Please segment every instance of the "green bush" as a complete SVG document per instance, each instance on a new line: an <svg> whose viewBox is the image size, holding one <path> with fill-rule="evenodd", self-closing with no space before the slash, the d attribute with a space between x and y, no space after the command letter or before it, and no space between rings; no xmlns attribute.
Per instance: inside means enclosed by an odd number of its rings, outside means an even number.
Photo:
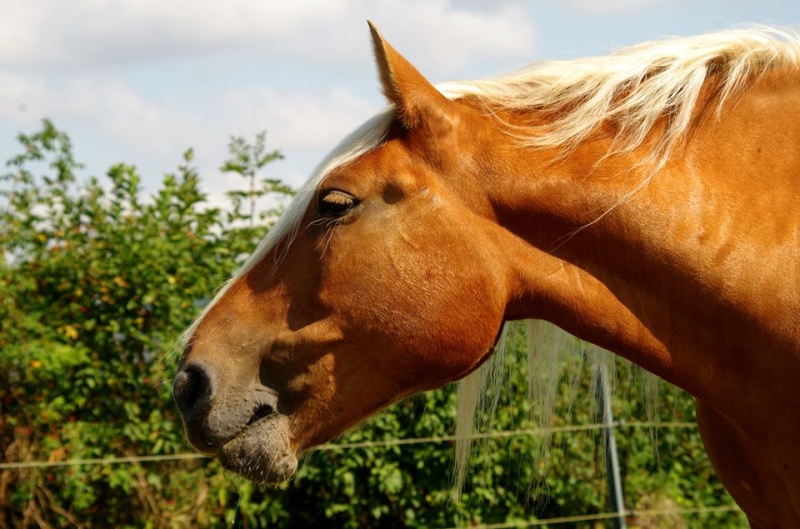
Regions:
<svg viewBox="0 0 800 529"><path fill-rule="evenodd" d="M0 263L0 463L73 460L142 455L170 455L190 452L170 392L175 363L171 345L207 300L259 241L290 191L280 180L257 181L257 171L281 156L266 150L262 134L252 143L234 137L223 170L241 175L244 190L230 193L231 207L224 210L209 206L189 151L175 173L166 175L153 195L145 196L135 166L115 164L102 179L80 177L68 137L47 120L37 133L18 136L22 153L7 161L8 173L0 177L0 246L4 255ZM276 487L259 487L223 472L217 462L206 459L0 469L0 527L341 527L345 528L450 527L606 512L606 490L597 430L555 435L550 450L550 465L534 458L538 436L525 434L480 442L471 460L472 473L460 502L451 501L453 443L448 441L413 444L380 443L397 439L448 437L454 432L456 392L450 387L405 400L342 438L343 443L374 443L356 448L320 449L306 457L294 479ZM695 429L658 429L655 437L646 429L624 427L617 430L628 505L639 508L690 507L729 502L713 474ZM502 430L530 428L521 337L516 334L506 361L509 373L491 429ZM580 390L559 400L555 426L595 422L588 400L591 373L581 364ZM661 414L665 420L693 420L691 399L663 385ZM614 412L629 421L644 420L642 385L629 383ZM741 525L740 515L727 513L685 519L687 526L735 527ZM264 201L272 207L259 216L254 209Z"/></svg>

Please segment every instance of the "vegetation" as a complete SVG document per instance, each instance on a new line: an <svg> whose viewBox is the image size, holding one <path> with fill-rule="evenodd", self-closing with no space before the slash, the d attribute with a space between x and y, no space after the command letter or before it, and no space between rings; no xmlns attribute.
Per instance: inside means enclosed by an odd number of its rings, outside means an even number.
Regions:
<svg viewBox="0 0 800 529"><path fill-rule="evenodd" d="M252 143L235 137L223 169L241 176L244 190L230 193L231 208L210 207L188 150L177 172L166 175L154 195L145 196L136 167L124 164L113 165L102 179L80 177L68 137L46 120L38 132L19 135L21 153L7 161L8 173L0 177L0 459L0 465L15 462L52 462L144 455L170 455L190 452L169 392L176 361L170 347L208 298L260 239L278 210L268 209L258 217L254 203L279 204L291 191L278 180L258 180L259 171L281 155L266 150L263 134ZM0 468L0 527L347 527L452 527L606 512L606 490L597 430L556 434L549 450L551 465L532 459L538 435L519 435L489 439L474 451L471 476L459 503L450 500L453 443L379 444L388 440L450 436L454 432L455 392L451 386L404 401L342 439L343 443L376 442L369 446L319 450L307 457L294 480L276 487L256 486L223 472L216 461L207 459L13 468ZM654 430L622 426L617 431L628 508L669 509L726 504L730 502L712 472L695 429L661 428ZM505 361L511 373L491 428L498 431L530 428L519 335ZM571 391L565 381L555 425L594 423L587 396L590 386L589 366L578 363L580 391ZM737 512L631 519L639 527L737 527L743 523ZM644 419L642 385L621 384L623 397L614 402L616 416L630 422ZM665 420L693 421L692 403L685 394L663 386L661 411ZM588 522L565 527L599 527Z"/></svg>

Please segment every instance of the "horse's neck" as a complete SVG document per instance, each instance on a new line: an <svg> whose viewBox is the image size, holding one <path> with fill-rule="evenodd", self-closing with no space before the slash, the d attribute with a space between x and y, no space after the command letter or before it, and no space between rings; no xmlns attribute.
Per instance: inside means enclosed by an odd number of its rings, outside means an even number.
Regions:
<svg viewBox="0 0 800 529"><path fill-rule="evenodd" d="M518 261L550 268L531 273L527 278L529 291L511 311L510 317L534 316L550 320L573 333L618 353L712 403L744 386L777 387L785 374L798 375L798 306L800 223L794 204L800 194L797 172L800 131L791 120L800 113L800 90L783 91L781 107L775 104L774 90L764 89L743 97L722 122L704 121L686 146L675 152L671 161L637 193L630 194L649 174L646 168L627 170L637 162L636 154L596 163L607 144L602 141L582 147L563 160L544 164L540 153L521 154L507 183L498 185L493 199L501 222L533 247L527 256L514 255ZM782 373L768 372L766 366L779 366Z"/></svg>

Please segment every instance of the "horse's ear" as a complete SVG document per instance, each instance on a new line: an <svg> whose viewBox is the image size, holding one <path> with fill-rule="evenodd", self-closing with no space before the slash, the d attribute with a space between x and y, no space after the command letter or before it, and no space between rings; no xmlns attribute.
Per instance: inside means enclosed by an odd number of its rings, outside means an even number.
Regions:
<svg viewBox="0 0 800 529"><path fill-rule="evenodd" d="M398 116L407 129L414 129L423 124L429 126L450 122L453 116L453 103L440 92L412 65L399 53L387 43L372 21L368 21L372 36L375 55L384 94L397 109Z"/></svg>

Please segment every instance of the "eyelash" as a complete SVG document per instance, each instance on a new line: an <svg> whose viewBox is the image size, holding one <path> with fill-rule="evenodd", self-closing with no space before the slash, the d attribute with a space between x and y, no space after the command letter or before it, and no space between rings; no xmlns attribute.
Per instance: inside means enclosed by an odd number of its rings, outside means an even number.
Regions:
<svg viewBox="0 0 800 529"><path fill-rule="evenodd" d="M345 215L357 205L358 201L350 194L340 190L334 189L322 191L317 200L317 210L320 215L332 218L339 218Z"/></svg>

